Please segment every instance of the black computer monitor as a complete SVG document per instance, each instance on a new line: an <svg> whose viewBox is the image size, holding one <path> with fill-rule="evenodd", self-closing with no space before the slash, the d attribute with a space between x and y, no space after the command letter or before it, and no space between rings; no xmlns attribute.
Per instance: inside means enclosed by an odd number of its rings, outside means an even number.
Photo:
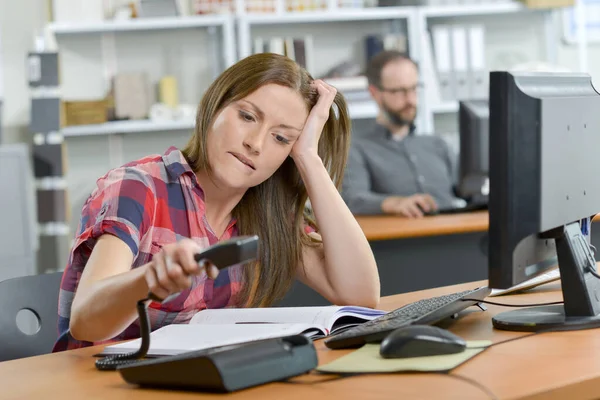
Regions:
<svg viewBox="0 0 600 400"><path fill-rule="evenodd" d="M596 265L586 233L591 219L600 209L600 184L597 179L600 163L597 153L600 146L600 96L594 88L589 75L573 73L525 73L491 72L490 77L490 135L489 158L490 189L489 204L489 287L503 289L520 283L544 272L558 263L560 271L564 305L528 308L498 314L493 319L494 326L501 329L525 331L582 329L600 326L600 280L596 272Z"/></svg>
<svg viewBox="0 0 600 400"><path fill-rule="evenodd" d="M477 99L475 100L464 100L459 102L459 123L460 145L458 193L462 197L468 199L480 196L487 196L489 191L488 169L489 163L489 107L487 99Z"/></svg>

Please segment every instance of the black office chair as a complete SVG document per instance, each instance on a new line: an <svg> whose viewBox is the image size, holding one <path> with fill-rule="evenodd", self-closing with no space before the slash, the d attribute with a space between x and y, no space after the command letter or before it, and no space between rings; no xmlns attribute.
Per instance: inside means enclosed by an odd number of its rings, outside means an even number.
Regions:
<svg viewBox="0 0 600 400"><path fill-rule="evenodd" d="M20 277L10 279L0 282L0 361L4 361L50 353L58 336L57 325L57 319L58 297L62 272ZM33 334L24 333L17 325L17 314L22 310L27 310L31 312L37 317L39 329Z"/></svg>

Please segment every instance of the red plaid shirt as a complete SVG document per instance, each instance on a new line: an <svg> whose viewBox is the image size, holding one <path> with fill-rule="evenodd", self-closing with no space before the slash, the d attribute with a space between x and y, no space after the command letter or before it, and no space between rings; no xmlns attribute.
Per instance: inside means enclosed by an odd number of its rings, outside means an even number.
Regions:
<svg viewBox="0 0 600 400"><path fill-rule="evenodd" d="M104 234L116 235L129 246L134 256L133 269L146 264L165 245L183 238L191 238L204 248L237 235L235 220L231 221L221 238L217 238L206 221L203 193L193 172L180 151L171 146L164 155L149 156L112 170L98 180L96 188L84 204L78 230L62 280L59 298L59 337L52 351L59 351L101 344L75 340L69 333L71 305L82 273L98 237ZM237 307L236 296L240 292L241 266L235 266L222 271L216 280L207 279L206 275L194 277L192 287L165 305L153 302L148 309L152 330L168 324L188 322L196 312L208 308ZM137 320L119 335L104 343L139 337L139 325Z"/></svg>

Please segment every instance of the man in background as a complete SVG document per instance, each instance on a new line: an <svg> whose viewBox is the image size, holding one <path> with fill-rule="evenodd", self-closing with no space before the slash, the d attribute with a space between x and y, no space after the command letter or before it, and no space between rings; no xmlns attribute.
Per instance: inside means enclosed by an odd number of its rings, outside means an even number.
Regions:
<svg viewBox="0 0 600 400"><path fill-rule="evenodd" d="M410 218L418 218L439 208L449 208L457 201L453 191L455 168L455 160L444 140L432 135L416 135L414 123L417 111L417 92L419 81L417 65L404 54L396 51L384 51L372 58L366 71L370 94L378 105L379 111L375 125L368 134L354 135L341 193L353 214L395 214Z"/></svg>

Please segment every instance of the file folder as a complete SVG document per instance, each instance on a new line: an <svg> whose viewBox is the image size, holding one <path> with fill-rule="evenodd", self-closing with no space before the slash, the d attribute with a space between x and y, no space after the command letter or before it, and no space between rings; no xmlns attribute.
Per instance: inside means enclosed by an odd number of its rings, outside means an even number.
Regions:
<svg viewBox="0 0 600 400"><path fill-rule="evenodd" d="M469 94L471 99L482 99L488 97L488 72L485 65L485 30L483 25L471 25L468 29L469 55L469 86L470 84Z"/></svg>
<svg viewBox="0 0 600 400"><path fill-rule="evenodd" d="M457 100L469 99L469 77L467 43L467 30L465 26L459 25L452 26L452 33L451 37L453 54L452 53L453 67L453 76L455 84L455 94Z"/></svg>
<svg viewBox="0 0 600 400"><path fill-rule="evenodd" d="M454 89L454 85L452 77L452 68L449 27L444 25L435 25L431 30L433 41L435 63L438 75L440 96L442 101L448 101L455 100Z"/></svg>

